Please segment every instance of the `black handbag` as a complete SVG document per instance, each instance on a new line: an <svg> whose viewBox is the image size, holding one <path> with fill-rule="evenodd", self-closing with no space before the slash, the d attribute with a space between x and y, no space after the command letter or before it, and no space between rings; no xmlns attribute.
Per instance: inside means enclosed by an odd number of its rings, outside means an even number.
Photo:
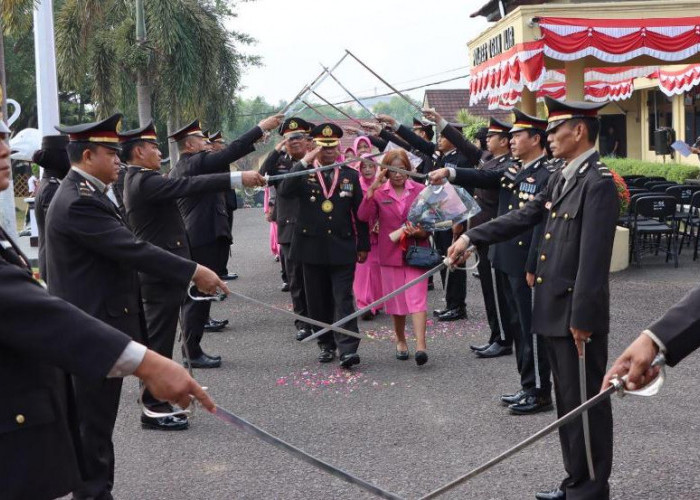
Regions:
<svg viewBox="0 0 700 500"><path fill-rule="evenodd" d="M431 246L429 247L419 246L415 243L406 249L405 257L405 261L408 266L424 269L431 269L443 262L443 258L437 250Z"/></svg>

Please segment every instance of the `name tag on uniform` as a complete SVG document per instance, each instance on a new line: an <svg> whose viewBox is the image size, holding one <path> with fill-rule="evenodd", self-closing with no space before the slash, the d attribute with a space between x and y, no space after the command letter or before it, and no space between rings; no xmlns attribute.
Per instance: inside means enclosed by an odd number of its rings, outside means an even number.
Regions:
<svg viewBox="0 0 700 500"><path fill-rule="evenodd" d="M392 204L394 200L390 199L385 199L381 201L381 204Z"/></svg>

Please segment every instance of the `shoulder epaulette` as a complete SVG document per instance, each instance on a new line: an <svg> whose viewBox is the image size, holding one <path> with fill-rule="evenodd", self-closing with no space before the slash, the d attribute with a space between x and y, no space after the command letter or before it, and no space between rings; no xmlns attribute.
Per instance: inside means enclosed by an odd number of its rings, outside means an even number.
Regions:
<svg viewBox="0 0 700 500"><path fill-rule="evenodd" d="M597 165L598 171L602 177L612 177L612 174L606 165L601 162L596 162L596 167Z"/></svg>
<svg viewBox="0 0 700 500"><path fill-rule="evenodd" d="M50 177L49 179L48 177L48 182L52 184L60 184L60 180L58 178L54 177Z"/></svg>
<svg viewBox="0 0 700 500"><path fill-rule="evenodd" d="M93 196L94 192L96 191L94 187L92 185L85 181L81 181L78 187L80 196Z"/></svg>

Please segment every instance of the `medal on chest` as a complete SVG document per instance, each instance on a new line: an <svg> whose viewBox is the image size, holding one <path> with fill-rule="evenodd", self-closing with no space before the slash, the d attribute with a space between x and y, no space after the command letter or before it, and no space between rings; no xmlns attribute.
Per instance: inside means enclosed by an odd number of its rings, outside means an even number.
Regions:
<svg viewBox="0 0 700 500"><path fill-rule="evenodd" d="M320 171L316 173L322 193L325 199L321 204L321 210L325 213L329 213L333 211L334 205L330 199L333 195L338 184L340 173L340 168L335 168L333 172L333 179L330 188L327 187L325 181L324 177Z"/></svg>

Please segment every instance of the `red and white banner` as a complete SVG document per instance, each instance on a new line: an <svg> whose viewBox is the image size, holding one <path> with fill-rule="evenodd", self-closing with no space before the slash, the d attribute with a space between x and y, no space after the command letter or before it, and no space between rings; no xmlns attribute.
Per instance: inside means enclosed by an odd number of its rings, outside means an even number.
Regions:
<svg viewBox="0 0 700 500"><path fill-rule="evenodd" d="M690 65L678 70L670 70L660 69L656 75L659 80L659 87L661 91L669 97L682 94L690 90L700 83L700 65Z"/></svg>
<svg viewBox="0 0 700 500"><path fill-rule="evenodd" d="M509 94L516 92L520 96L522 89L526 86L533 91L538 89L543 82L545 77L543 50L543 43L538 41L516 45L511 49L474 68L470 72L470 106L485 98L498 100L507 99Z"/></svg>
<svg viewBox="0 0 700 500"><path fill-rule="evenodd" d="M588 56L593 56L603 61L621 63L642 55L646 55L668 62L683 60L700 52L700 17L641 19L594 19L542 17L538 22L543 38L545 55L554 59L569 61L575 60Z"/></svg>

